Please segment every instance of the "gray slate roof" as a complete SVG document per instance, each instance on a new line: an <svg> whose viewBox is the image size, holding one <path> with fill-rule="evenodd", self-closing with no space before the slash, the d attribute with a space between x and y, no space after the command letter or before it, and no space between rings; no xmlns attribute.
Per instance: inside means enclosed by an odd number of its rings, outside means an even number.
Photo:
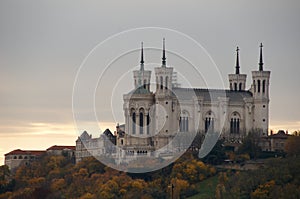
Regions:
<svg viewBox="0 0 300 199"><path fill-rule="evenodd" d="M138 88L133 90L128 93L130 94L151 94L151 92L146 89L142 87L140 87Z"/></svg>
<svg viewBox="0 0 300 199"><path fill-rule="evenodd" d="M249 91L234 91L228 90L216 89L188 88L173 88L173 92L177 97L180 100L191 100L195 96L199 97L203 97L204 102L205 101L218 101L218 97L228 97L231 102L244 102L244 98L252 98L252 93Z"/></svg>

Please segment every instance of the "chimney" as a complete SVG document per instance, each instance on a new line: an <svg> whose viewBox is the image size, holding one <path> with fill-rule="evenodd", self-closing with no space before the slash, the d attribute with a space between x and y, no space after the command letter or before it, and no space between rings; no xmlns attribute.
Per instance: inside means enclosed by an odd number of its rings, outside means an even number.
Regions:
<svg viewBox="0 0 300 199"><path fill-rule="evenodd" d="M116 130L117 134L118 134L120 129L119 124L120 123L117 123Z"/></svg>

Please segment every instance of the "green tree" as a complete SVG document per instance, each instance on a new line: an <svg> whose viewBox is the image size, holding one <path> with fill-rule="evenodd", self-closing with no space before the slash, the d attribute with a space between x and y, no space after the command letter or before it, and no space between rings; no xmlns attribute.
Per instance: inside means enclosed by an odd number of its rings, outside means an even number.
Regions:
<svg viewBox="0 0 300 199"><path fill-rule="evenodd" d="M250 158L254 159L258 158L260 153L261 153L261 149L259 145L261 132L259 129L257 129L249 132L247 136L243 139L242 144L239 148L238 150L238 154L249 154Z"/></svg>
<svg viewBox="0 0 300 199"><path fill-rule="evenodd" d="M290 156L299 157L300 155L300 136L289 136L287 139L285 146L285 150L286 150L288 156Z"/></svg>

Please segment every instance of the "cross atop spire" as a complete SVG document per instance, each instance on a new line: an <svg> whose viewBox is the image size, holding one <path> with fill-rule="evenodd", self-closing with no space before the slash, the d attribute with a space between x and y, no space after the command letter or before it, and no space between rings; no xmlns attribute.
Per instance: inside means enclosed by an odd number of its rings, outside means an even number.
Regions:
<svg viewBox="0 0 300 199"><path fill-rule="evenodd" d="M261 42L260 47L260 54L259 67L259 71L263 71L263 60L262 51L263 45Z"/></svg>
<svg viewBox="0 0 300 199"><path fill-rule="evenodd" d="M143 42L141 42L141 55L140 66L140 70L143 71L144 69L144 63L143 50Z"/></svg>
<svg viewBox="0 0 300 199"><path fill-rule="evenodd" d="M236 53L237 51L236 64L236 70L235 74L240 74L239 68L240 70L239 61L239 50L240 50L238 46L237 45Z"/></svg>
<svg viewBox="0 0 300 199"><path fill-rule="evenodd" d="M162 67L166 67L166 61L165 48L165 38L163 38L163 52L162 63Z"/></svg>

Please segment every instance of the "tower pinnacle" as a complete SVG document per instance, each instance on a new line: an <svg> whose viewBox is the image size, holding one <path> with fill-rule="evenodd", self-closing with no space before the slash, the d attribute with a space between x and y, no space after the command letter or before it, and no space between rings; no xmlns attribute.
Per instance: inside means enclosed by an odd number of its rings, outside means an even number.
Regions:
<svg viewBox="0 0 300 199"><path fill-rule="evenodd" d="M140 70L143 71L144 69L144 63L143 50L143 42L141 42L141 57L140 66Z"/></svg>
<svg viewBox="0 0 300 199"><path fill-rule="evenodd" d="M260 47L260 54L259 67L259 71L263 71L263 61L262 50L263 46L261 42Z"/></svg>
<svg viewBox="0 0 300 199"><path fill-rule="evenodd" d="M240 69L239 62L239 48L237 45L236 53L237 51L236 64L236 70L235 74L240 74L240 70L238 69Z"/></svg>
<svg viewBox="0 0 300 199"><path fill-rule="evenodd" d="M163 52L162 63L162 67L166 67L166 61L165 48L165 38L163 38Z"/></svg>

